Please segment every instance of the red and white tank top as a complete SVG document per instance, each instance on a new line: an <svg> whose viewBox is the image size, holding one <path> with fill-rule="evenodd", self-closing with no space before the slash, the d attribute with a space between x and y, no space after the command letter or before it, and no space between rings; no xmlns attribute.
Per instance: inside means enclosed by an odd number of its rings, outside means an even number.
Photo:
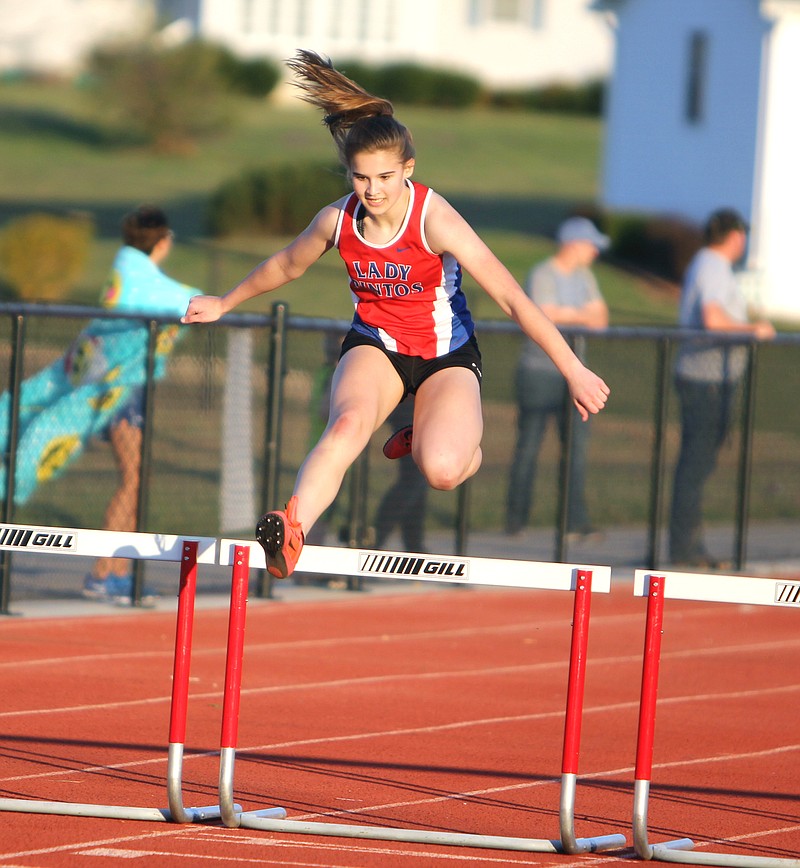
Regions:
<svg viewBox="0 0 800 868"><path fill-rule="evenodd" d="M451 254L436 254L428 247L424 230L425 217L432 190L424 185L408 180L409 192L408 208L400 230L390 242L378 245L367 242L358 230L360 203L355 193L350 195L339 215L334 243L347 267L355 309L353 329L380 341L387 350L429 359L445 355L463 345L472 336L474 325L461 287L463 271Z"/></svg>

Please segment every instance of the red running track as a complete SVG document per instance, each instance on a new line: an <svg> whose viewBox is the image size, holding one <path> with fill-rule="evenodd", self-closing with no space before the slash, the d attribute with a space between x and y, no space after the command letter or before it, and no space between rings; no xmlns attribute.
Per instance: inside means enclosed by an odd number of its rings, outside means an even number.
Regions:
<svg viewBox="0 0 800 868"><path fill-rule="evenodd" d="M560 773L573 600L571 593L449 588L443 590L306 602L251 601L248 611L234 793L246 810L283 805L291 818L557 840ZM667 600L649 810L649 843L690 836L699 850L790 859L800 853L800 683L795 662L800 644L797 610ZM646 604L627 581L593 597L575 825L578 837L624 833L627 849L575 856L290 835L239 829L16 813L0 813L0 867L42 868L145 864L149 866L323 866L327 868L619 864L636 863L630 827ZM127 612L86 618L5 620L0 627L0 797L166 808L166 761L176 615L169 612ZM185 806L215 804L228 611L196 612L184 773Z"/></svg>

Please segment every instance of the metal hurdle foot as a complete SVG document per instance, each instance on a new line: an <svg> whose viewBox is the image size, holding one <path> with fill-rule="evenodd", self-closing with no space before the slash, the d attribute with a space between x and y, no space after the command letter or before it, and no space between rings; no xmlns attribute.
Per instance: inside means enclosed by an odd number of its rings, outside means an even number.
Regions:
<svg viewBox="0 0 800 868"><path fill-rule="evenodd" d="M611 569L603 566L577 567L572 565L538 563L535 578L531 577L531 563L520 561L399 553L306 545L295 571L363 577L575 591L573 645L571 654L560 817L562 840L510 837L291 820L267 817L257 812L231 813L229 825L267 831L300 834L547 853L583 853L625 847L625 835L611 835L577 839L574 834L574 801L588 633L589 606L593 574L599 579L595 591L609 592ZM220 543L219 563L233 566L235 574L250 544L244 541L222 539ZM230 800L233 774L233 751L223 747L220 777L220 804ZM254 566L264 566L263 551L255 552Z"/></svg>
<svg viewBox="0 0 800 868"><path fill-rule="evenodd" d="M680 599L771 605L798 605L794 601L800 598L800 585L788 593L779 585L787 586L786 582L748 577L679 573L660 573L656 575L644 570L636 570L634 577L634 595L647 596L647 614L636 761L633 816L634 848L642 859L695 865L736 866L743 868L800 868L800 859L789 859L694 851L694 843L689 837L650 845L648 838L648 809L651 778L656 706L663 626L664 601L669 587L669 596Z"/></svg>

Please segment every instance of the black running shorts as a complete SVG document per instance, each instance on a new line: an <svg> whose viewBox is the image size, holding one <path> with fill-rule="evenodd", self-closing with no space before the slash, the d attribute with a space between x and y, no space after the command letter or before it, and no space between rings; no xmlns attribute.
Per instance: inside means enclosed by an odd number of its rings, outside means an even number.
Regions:
<svg viewBox="0 0 800 868"><path fill-rule="evenodd" d="M429 377L438 371L453 367L464 367L473 371L480 385L482 378L481 354L474 334L460 347L445 355L430 359L393 352L387 349L378 341L351 328L344 339L339 358L355 346L373 346L383 352L398 373L404 388L403 399L409 394L415 394L420 385Z"/></svg>

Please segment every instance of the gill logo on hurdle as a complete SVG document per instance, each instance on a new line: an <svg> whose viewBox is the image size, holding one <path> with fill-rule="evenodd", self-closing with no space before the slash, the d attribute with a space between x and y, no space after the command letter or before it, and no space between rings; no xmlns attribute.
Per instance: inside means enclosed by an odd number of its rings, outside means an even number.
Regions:
<svg viewBox="0 0 800 868"><path fill-rule="evenodd" d="M76 537L73 533L42 532L40 528L36 528L13 525L0 525L0 548L20 548L33 547L41 549L70 550L76 549Z"/></svg>
<svg viewBox="0 0 800 868"><path fill-rule="evenodd" d="M461 560L446 560L422 557L370 552L359 554L359 574L384 576L389 575L434 575L463 578L469 578L469 565L467 561Z"/></svg>
<svg viewBox="0 0 800 868"><path fill-rule="evenodd" d="M789 606L796 606L800 607L800 583L796 583L776 582L775 587L775 592L774 603Z"/></svg>

